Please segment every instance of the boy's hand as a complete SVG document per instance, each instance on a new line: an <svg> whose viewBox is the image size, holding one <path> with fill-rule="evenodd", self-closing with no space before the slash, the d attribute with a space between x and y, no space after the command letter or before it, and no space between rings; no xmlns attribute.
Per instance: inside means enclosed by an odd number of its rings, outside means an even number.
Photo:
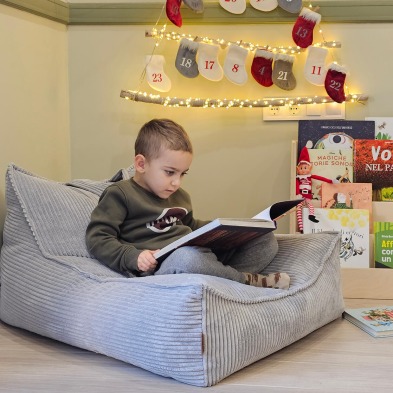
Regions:
<svg viewBox="0 0 393 393"><path fill-rule="evenodd" d="M145 250L140 253L138 258L137 261L138 270L142 272L146 272L155 269L157 265L157 262L153 255L153 254L157 252L159 250Z"/></svg>

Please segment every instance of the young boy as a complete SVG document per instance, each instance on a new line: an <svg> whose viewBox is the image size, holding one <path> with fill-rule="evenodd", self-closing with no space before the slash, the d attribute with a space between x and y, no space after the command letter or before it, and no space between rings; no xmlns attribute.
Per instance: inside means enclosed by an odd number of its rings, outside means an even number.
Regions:
<svg viewBox="0 0 393 393"><path fill-rule="evenodd" d="M288 289L289 285L289 277L284 273L277 273L266 276L258 275L271 261L277 253L278 247L276 239L272 233L263 236L234 251L219 256L209 249L198 247L182 247L173 252L159 266L154 257L155 252L170 243L207 223L194 218L190 196L180 186L183 176L187 174L193 158L192 145L186 132L179 124L167 119L153 119L141 127L135 143L135 174L133 178L117 182L109 186L102 194L97 207L93 210L86 234L86 243L90 253L111 268L131 277L166 274L191 273L211 275L225 278L249 285Z"/></svg>

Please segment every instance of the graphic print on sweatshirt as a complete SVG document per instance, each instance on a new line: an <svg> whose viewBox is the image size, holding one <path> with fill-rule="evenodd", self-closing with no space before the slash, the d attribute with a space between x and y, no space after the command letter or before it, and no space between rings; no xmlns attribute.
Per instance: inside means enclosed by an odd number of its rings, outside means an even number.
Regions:
<svg viewBox="0 0 393 393"><path fill-rule="evenodd" d="M188 213L187 209L180 207L176 207L172 208L167 208L163 210L159 217L155 220L146 224L147 228L151 229L154 232L160 233L161 232L167 232L174 225L179 221L181 221Z"/></svg>

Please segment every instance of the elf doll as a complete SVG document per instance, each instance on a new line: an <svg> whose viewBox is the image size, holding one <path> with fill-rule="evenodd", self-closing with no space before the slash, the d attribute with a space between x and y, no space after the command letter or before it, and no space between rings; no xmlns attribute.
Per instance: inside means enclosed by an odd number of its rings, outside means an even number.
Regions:
<svg viewBox="0 0 393 393"><path fill-rule="evenodd" d="M309 220L316 223L319 222L316 218L314 214L314 207L310 201L312 198L312 179L323 181L329 183L338 183L338 180L333 180L323 177L316 175L311 174L312 166L309 156L308 149L307 147L303 147L301 151L296 169L296 196L304 198L303 202L296 206L296 210L298 226L300 232L303 232L303 228L302 211L303 207L307 207L309 211Z"/></svg>

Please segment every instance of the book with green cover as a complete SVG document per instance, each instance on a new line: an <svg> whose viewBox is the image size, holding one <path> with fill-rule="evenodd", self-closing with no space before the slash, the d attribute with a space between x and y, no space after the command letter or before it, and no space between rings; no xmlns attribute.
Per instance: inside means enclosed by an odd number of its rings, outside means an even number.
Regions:
<svg viewBox="0 0 393 393"><path fill-rule="evenodd" d="M374 259L376 268L393 268L393 222L374 222Z"/></svg>

